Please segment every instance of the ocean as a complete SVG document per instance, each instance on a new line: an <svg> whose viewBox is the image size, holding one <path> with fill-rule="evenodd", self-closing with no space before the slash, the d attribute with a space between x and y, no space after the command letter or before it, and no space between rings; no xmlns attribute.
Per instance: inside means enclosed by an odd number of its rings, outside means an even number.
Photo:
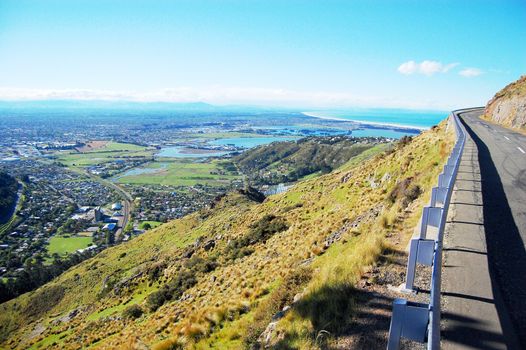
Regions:
<svg viewBox="0 0 526 350"><path fill-rule="evenodd" d="M427 129L437 124L448 116L449 112L445 111L422 111L394 109L355 109L353 110L323 110L303 112L303 114L314 117L325 119L345 120L380 125L386 125L402 127L409 127L422 130Z"/></svg>

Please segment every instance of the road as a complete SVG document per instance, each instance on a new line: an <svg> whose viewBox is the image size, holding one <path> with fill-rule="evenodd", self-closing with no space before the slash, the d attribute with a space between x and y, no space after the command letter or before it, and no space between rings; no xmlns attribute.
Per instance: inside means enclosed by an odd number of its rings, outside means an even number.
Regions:
<svg viewBox="0 0 526 350"><path fill-rule="evenodd" d="M442 344L444 349L470 349L474 348L497 349L526 349L526 136L478 118L483 109L459 114L469 135L465 148L452 201L452 214L449 220L449 227L444 244L445 261L443 267L443 339Z"/></svg>
<svg viewBox="0 0 526 350"><path fill-rule="evenodd" d="M120 236L124 230L126 226L131 219L131 213L133 209L133 199L130 194L116 184L112 182L92 174L86 171L79 169L73 167L68 169L82 175L88 176L93 180L98 182L107 187L111 188L120 193L123 199L123 210L122 208L123 215L122 220L119 221L119 228L116 233L116 238Z"/></svg>
<svg viewBox="0 0 526 350"><path fill-rule="evenodd" d="M120 193L123 198L123 206L122 210L123 214L122 220L119 221L120 229L116 233L116 238L120 236L123 232L126 226L131 218L131 213L133 209L133 200L130 194L120 187L112 182L101 178L92 174L88 172L84 172L84 174L106 186L111 188Z"/></svg>

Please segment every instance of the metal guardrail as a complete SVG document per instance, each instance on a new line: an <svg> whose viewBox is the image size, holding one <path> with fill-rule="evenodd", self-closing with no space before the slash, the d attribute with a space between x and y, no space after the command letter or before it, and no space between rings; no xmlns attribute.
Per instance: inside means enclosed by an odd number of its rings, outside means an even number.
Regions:
<svg viewBox="0 0 526 350"><path fill-rule="evenodd" d="M417 263L432 267L431 288L429 304L411 302L404 299L398 299L394 301L387 348L389 350L395 350L399 349L401 337L424 343L427 342L427 349L432 350L440 349L440 302L442 250L444 230L449 206L466 138L466 133L457 115L458 111L453 111L449 117L454 124L456 135L456 143L447 162L438 178L438 185L432 189L430 204L423 209L419 238L411 239L405 286L404 291L414 291L414 281L417 270ZM437 232L432 240L427 238L430 228L435 228Z"/></svg>

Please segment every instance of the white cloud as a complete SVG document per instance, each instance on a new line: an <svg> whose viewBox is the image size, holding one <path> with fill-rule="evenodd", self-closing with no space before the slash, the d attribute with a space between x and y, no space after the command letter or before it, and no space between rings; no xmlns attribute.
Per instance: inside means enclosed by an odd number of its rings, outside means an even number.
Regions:
<svg viewBox="0 0 526 350"><path fill-rule="evenodd" d="M205 102L218 105L233 104L278 106L302 108L314 107L318 108L351 107L377 107L425 109L430 108L443 109L444 106L435 101L416 100L410 96L400 98L392 97L359 95L351 92L319 91L304 91L250 87L237 87L211 86L202 88L186 87L181 87L152 91L123 91L72 89L28 89L4 87L0 87L0 100L95 100L145 102L172 102L176 103L191 102Z"/></svg>
<svg viewBox="0 0 526 350"><path fill-rule="evenodd" d="M459 73L459 75L470 78L471 77L475 77L480 75L483 73L480 69L476 68L468 68L461 70Z"/></svg>
<svg viewBox="0 0 526 350"><path fill-rule="evenodd" d="M437 73L445 73L458 65L458 63L454 63L444 64L438 61L429 60L425 60L420 63L411 60L401 64L398 68L398 70L401 74L408 75L414 74L416 73L425 75L430 76Z"/></svg>
<svg viewBox="0 0 526 350"><path fill-rule="evenodd" d="M418 71L418 64L411 60L402 64L398 67L398 71L403 74L408 75L412 74Z"/></svg>

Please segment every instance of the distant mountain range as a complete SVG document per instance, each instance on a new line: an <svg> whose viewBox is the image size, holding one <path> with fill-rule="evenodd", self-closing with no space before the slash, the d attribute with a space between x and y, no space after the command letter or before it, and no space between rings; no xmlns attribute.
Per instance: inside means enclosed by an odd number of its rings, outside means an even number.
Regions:
<svg viewBox="0 0 526 350"><path fill-rule="evenodd" d="M144 102L117 100L78 100L63 99L59 100L0 100L0 110L18 110L41 109L53 110L80 109L128 110L134 110L138 111L143 110L168 111L197 111L201 112L226 111L261 112L262 111L292 111L291 109L283 108L263 107L239 105L214 105L203 102L190 102L186 103L168 102Z"/></svg>

